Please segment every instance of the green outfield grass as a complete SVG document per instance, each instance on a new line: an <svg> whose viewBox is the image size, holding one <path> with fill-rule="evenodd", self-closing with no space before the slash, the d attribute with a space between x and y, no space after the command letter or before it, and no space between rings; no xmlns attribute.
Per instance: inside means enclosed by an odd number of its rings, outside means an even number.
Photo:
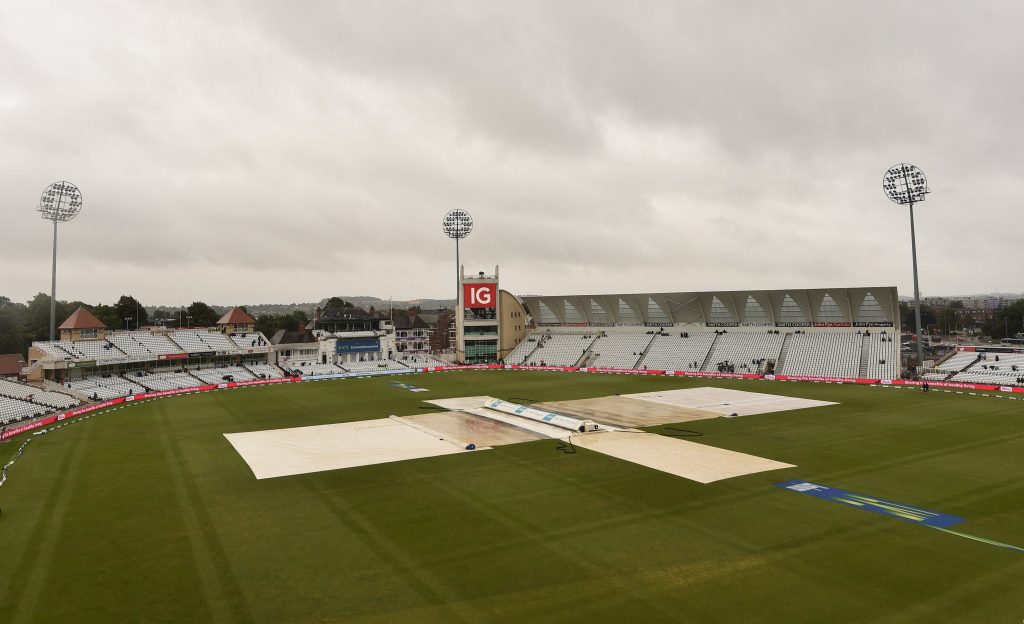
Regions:
<svg viewBox="0 0 1024 624"><path fill-rule="evenodd" d="M853 386L535 372L473 371L394 378L430 389L422 394L394 388L390 378L331 381L229 390L150 401L115 410L34 439L0 491L0 622L782 622L897 622L1018 623L1024 620L1024 554L774 487L773 483L798 478L967 518L960 531L1024 547L1024 401ZM521 401L559 400L706 385L840 402L838 406L682 424L704 435L690 440L787 462L799 467L702 485L584 450L565 455L556 441L541 441L458 455L258 481L222 434L423 413L423 399L482 394ZM0 445L0 462L6 462L26 435Z"/></svg>

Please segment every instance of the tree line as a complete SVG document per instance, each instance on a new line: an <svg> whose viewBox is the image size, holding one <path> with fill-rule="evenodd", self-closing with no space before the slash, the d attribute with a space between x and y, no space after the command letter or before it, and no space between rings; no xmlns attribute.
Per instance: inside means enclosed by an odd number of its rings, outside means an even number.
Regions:
<svg viewBox="0 0 1024 624"><path fill-rule="evenodd" d="M223 312L199 300L184 308L157 308L151 313L132 295L123 295L113 304L90 304L80 301L56 300L56 322L58 326L79 307L87 309L111 330L119 330L142 328L155 325L174 328L181 327L213 327ZM50 296L40 292L26 303L15 302L5 296L0 296L0 353L18 353L26 357L30 344L35 341L49 340L50 307ZM308 322L308 314L302 310L284 314L265 314L256 318L256 329L262 332L269 338L279 329L296 330ZM338 307L352 307L349 303Z"/></svg>
<svg viewBox="0 0 1024 624"><path fill-rule="evenodd" d="M58 326L80 307L87 309L111 330L137 329L152 326L177 327L212 327L227 308L218 309L199 300L184 308L157 308L151 313L135 297L126 294L121 296L115 304L90 304L80 301L56 301L56 322ZM25 357L31 342L49 340L50 296L40 292L26 303L19 303L0 295L0 353L19 353ZM255 317L255 329L270 338L279 330L296 331L307 324L310 317L306 311L297 310L280 314L263 314ZM355 308L353 304L339 297L332 297L325 304L325 308Z"/></svg>
<svg viewBox="0 0 1024 624"><path fill-rule="evenodd" d="M995 339L1015 336L1020 333L1024 333L1024 299L995 310L990 317L980 321L975 320L975 314L964 309L963 302L955 300L945 307L921 306L921 316L922 326L927 333L948 334L955 330L970 329ZM900 302L901 321L905 332L914 333L916 325L914 307L906 302Z"/></svg>

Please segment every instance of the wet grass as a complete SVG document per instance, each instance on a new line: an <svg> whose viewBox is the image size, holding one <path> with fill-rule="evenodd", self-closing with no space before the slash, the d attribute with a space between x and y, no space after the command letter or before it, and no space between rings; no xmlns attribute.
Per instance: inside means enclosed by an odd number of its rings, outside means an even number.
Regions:
<svg viewBox="0 0 1024 624"><path fill-rule="evenodd" d="M150 401L106 413L34 439L0 493L0 622L455 622L464 621L515 622L1019 622L1024 615L1024 555L902 521L775 488L773 483L798 478L968 518L957 530L1024 546L1024 402L961 395L851 386L480 370L396 378L431 390L421 394L394 387L388 378L334 381L230 390ZM482 394L521 401L549 401L706 385L835 401L841 405L684 425L705 435L695 441L797 464L794 468L701 485L583 450L565 455L554 441L531 442L483 452L258 481L222 434L423 413L423 399ZM0 445L0 462L16 450L19 439Z"/></svg>

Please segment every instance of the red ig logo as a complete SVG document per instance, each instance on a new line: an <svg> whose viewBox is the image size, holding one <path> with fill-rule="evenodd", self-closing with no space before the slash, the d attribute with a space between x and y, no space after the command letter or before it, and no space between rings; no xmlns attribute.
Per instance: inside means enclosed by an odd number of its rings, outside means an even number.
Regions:
<svg viewBox="0 0 1024 624"><path fill-rule="evenodd" d="M465 306L470 308L475 307L493 307L495 294L495 289L493 284L474 285L467 284L465 287Z"/></svg>

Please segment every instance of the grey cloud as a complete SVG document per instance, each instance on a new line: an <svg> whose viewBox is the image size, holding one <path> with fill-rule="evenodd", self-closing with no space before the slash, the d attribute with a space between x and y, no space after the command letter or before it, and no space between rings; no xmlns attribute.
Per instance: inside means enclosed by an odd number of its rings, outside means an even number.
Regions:
<svg viewBox="0 0 1024 624"><path fill-rule="evenodd" d="M453 249L438 227L441 214L456 206L473 212L478 227L461 248L470 270L501 264L505 286L518 293L789 287L893 283L910 292L907 210L888 203L880 190L882 171L904 159L924 168L935 192L917 213L923 290L929 293L1024 289L1004 268L1024 259L1013 224L1022 189L1019 117L1024 91L1014 78L1024 45L1015 31L1024 11L1015 3L876 2L853 4L649 3L323 2L91 3L87 6L13 0L0 4L0 165L7 174L0 206L0 244L8 267L0 292L19 301L48 288L49 230L32 209L45 184L62 177L80 184L87 204L79 219L61 228L60 297L109 301L129 291L152 303L310 300L331 294L359 292L402 298L450 295ZM34 32L45 21L56 37L45 46Z"/></svg>

